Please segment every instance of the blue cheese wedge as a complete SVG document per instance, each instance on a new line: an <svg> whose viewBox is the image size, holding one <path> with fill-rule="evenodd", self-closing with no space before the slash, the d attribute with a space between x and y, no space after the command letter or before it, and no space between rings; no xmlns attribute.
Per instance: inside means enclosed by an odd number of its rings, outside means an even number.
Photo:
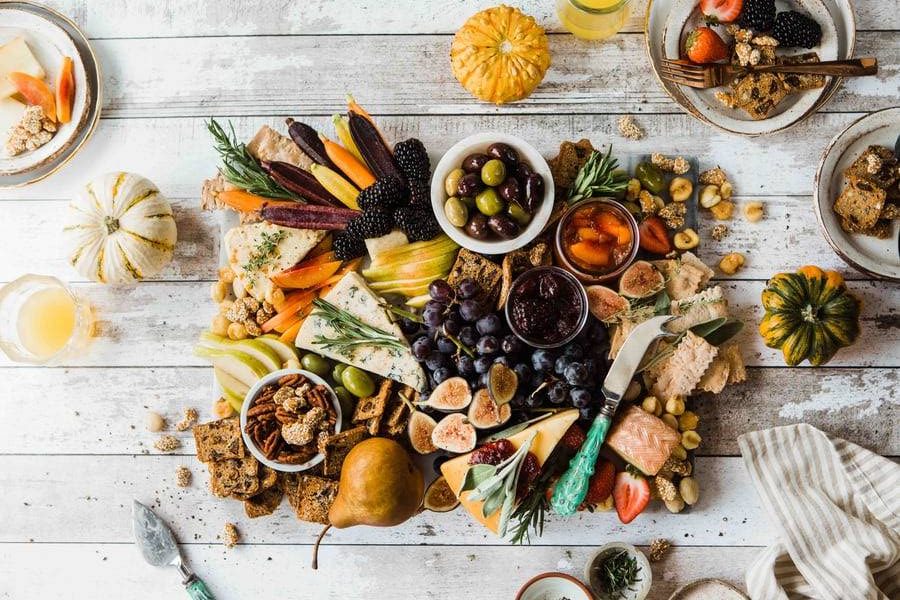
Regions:
<svg viewBox="0 0 900 600"><path fill-rule="evenodd" d="M304 258L327 234L323 231L287 228L263 222L258 222L233 228L227 232L224 238L229 263L235 275L235 280L247 290L247 292L261 302L275 287L269 278L279 272L294 266Z"/></svg>
<svg viewBox="0 0 900 600"><path fill-rule="evenodd" d="M427 383L425 373L411 352L398 325L393 323L387 310L382 307L383 300L368 287L364 279L357 272L350 272L342 278L326 296L325 300L355 316L367 324L392 334L406 346L405 350L373 345L359 346L344 353L323 348L314 341L318 338L333 338L337 332L326 321L314 312L306 318L296 337L297 346L407 385L419 391L425 391Z"/></svg>

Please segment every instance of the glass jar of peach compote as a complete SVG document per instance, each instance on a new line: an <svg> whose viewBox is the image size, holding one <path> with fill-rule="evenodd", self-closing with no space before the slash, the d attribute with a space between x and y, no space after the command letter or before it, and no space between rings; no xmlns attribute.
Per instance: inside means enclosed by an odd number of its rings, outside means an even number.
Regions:
<svg viewBox="0 0 900 600"><path fill-rule="evenodd" d="M577 37L588 40L601 40L611 37L620 31L624 25L629 15L629 0L557 0L557 12L563 27Z"/></svg>

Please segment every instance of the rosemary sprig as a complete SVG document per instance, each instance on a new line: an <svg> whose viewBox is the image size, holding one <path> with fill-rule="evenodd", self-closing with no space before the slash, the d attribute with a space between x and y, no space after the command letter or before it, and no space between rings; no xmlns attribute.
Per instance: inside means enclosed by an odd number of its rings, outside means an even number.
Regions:
<svg viewBox="0 0 900 600"><path fill-rule="evenodd" d="M559 472L559 466L565 463L562 452L554 451L542 467L540 474L525 497L512 514L512 520L516 521L513 527L513 533L510 539L513 544L529 543L531 533L535 532L538 538L542 535L546 511L549 509L549 502L547 498L547 490L550 486L553 479Z"/></svg>
<svg viewBox="0 0 900 600"><path fill-rule="evenodd" d="M573 184L568 193L568 202L571 204L590 197L614 195L622 192L626 189L629 178L627 173L618 169L618 160L612 156L612 147L611 144L606 155L594 150L579 171Z"/></svg>
<svg viewBox="0 0 900 600"><path fill-rule="evenodd" d="M359 346L381 346L403 351L408 347L394 335L379 328L367 324L357 317L321 298L317 298L313 302L315 309L315 314L326 320L329 326L335 330L337 337L331 338L323 336L318 336L312 341L326 349L333 349L342 354Z"/></svg>
<svg viewBox="0 0 900 600"><path fill-rule="evenodd" d="M642 580L639 576L641 569L634 557L629 555L626 550L622 550L605 559L602 563L593 568L602 589L611 600L618 600L626 597L625 590L634 591L632 585Z"/></svg>
<svg viewBox="0 0 900 600"><path fill-rule="evenodd" d="M253 156L248 151L245 144L238 142L234 130L233 125L229 122L230 135L216 120L211 118L207 125L208 130L215 140L215 148L222 161L219 171L228 182L248 192L264 197L294 200L300 200L300 197L284 188L272 179L262 168Z"/></svg>

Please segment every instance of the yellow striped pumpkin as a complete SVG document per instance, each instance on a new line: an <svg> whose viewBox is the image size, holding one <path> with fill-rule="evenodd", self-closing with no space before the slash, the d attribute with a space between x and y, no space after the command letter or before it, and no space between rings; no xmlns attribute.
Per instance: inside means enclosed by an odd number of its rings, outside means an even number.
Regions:
<svg viewBox="0 0 900 600"><path fill-rule="evenodd" d="M127 284L159 273L172 259L177 237L177 231L170 204L162 197L154 184L142 176L129 173L117 172L103 175L88 183L69 206L69 217L64 232L70 263L83 277L102 283Z"/></svg>

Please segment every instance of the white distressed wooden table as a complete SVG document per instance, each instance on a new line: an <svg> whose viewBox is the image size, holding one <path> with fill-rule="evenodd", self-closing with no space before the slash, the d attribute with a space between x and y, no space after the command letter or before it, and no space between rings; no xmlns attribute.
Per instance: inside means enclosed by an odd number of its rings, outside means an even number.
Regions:
<svg viewBox="0 0 900 600"><path fill-rule="evenodd" d="M637 0L625 32L606 44L585 44L560 31L551 0L514 0L549 29L553 64L543 84L527 102L499 108L474 101L453 79L447 59L452 32L471 14L493 0L320 0L251 2L239 0L55 0L50 4L73 17L93 40L104 70L105 115L93 140L64 172L26 189L0 190L0 282L34 271L77 282L58 244L65 203L78 185L106 170L133 170L152 179L174 202L180 238L174 263L157 279L122 290L78 281L75 286L97 306L101 337L87 354L60 368L40 369L0 362L0 598L93 598L120 595L136 600L181 597L176 574L146 566L131 541L130 499L147 501L172 523L186 555L221 600L257 597L362 598L511 598L524 580L547 569L579 574L592 548L612 539L643 545L660 536L677 545L666 561L654 567L654 598L666 598L678 584L700 577L719 577L741 584L744 567L774 536L738 456L736 436L754 428L805 421L889 456L899 456L900 286L868 279L844 266L819 234L811 202L813 173L826 142L865 112L898 104L900 89L900 15L891 1L857 0L857 53L880 58L879 78L847 82L823 111L787 134L752 140L728 136L696 122L666 98L647 65L641 28L644 1ZM307 568L316 526L299 523L285 508L273 518L246 520L239 503L216 500L209 493L188 432L180 455L158 455L144 426L145 411L153 408L176 422L187 405L210 419L210 370L190 350L213 312L208 283L215 278L219 242L214 218L197 210L201 180L214 172L216 160L203 122L209 115L232 119L238 132L249 137L262 123L280 126L285 116L299 117L326 131L349 90L376 116L390 138L420 137L435 158L463 135L491 128L522 135L550 157L561 140L585 137L629 153L663 152L696 155L705 168L719 163L733 178L739 199L766 202L767 220L752 226L738 217L726 242L708 244L700 256L710 262L731 249L746 252L749 262L739 277L722 282L737 313L749 323L742 336L749 362L749 381L713 399L698 401L703 441L696 464L703 499L692 511L675 516L658 509L623 527L612 514L581 515L568 521L550 520L543 537L530 547L506 546L461 513L422 515L395 529L353 528L328 535L317 573ZM757 339L758 298L767 275L809 263L840 270L863 301L862 340L823 368L784 369L781 358ZM649 135L641 142L626 142L614 133L618 114L633 113ZM219 538L226 520L238 523L244 543L230 551ZM175 468L190 465L195 481L187 490L174 485Z"/></svg>

